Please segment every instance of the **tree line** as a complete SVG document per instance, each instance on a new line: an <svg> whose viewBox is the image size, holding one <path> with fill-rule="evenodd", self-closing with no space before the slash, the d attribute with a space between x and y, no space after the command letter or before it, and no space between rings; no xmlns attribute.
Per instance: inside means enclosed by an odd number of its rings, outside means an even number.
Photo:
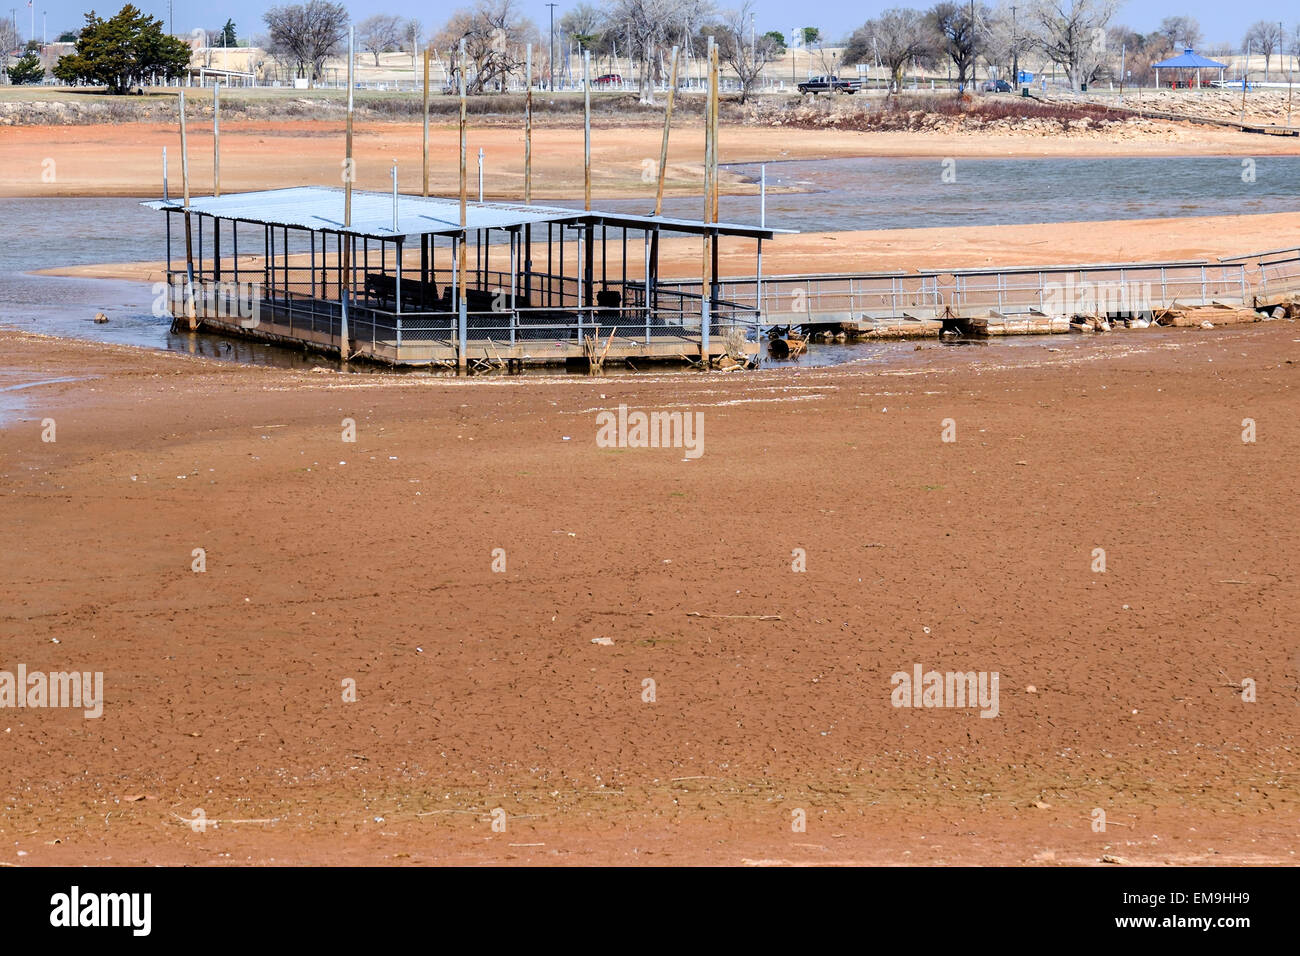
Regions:
<svg viewBox="0 0 1300 956"><path fill-rule="evenodd" d="M861 24L828 59L821 30L811 25L798 32L823 72L862 65L879 69L897 92L908 70L947 71L963 89L976 82L981 64L992 74L1014 80L1023 61L1052 64L1074 89L1105 78L1148 82L1154 63L1202 43L1202 30L1194 18L1183 15L1165 17L1158 29L1144 34L1114 22L1120 0L1004 0L997 6L967 0L941 0L928 8L892 7ZM763 75L764 68L785 52L786 40L781 31L761 29L751 0L721 9L710 0L580 0L555 23L555 46L625 60L633 67L643 102L653 102L654 88L666 81L667 51L676 45L688 56L701 57L710 41L717 44L720 58L738 80L743 102ZM502 89L523 74L525 48L532 44L535 82L554 76L549 37L520 12L518 0L477 0L453 12L442 26L428 34L419 20L380 13L355 24L358 51L371 55L378 67L382 53L409 52L415 71L417 50L433 46L454 86L461 81L460 47L464 47L463 79L470 94ZM123 93L155 76L170 80L183 76L191 61L191 43L163 33L162 22L129 3L112 19L88 13L72 54L61 57L52 72L62 82L99 84ZM323 80L326 60L344 51L351 21L343 2L309 0L270 7L263 16L267 35L250 39L295 76L313 81ZM1266 75L1277 53L1300 54L1300 28L1259 20L1247 29L1240 47L1264 57ZM45 74L30 48L17 70L8 70L14 82L38 82ZM234 46L240 41L229 19L222 28L203 32L202 47ZM1221 57L1233 52L1223 45L1200 52ZM0 23L0 46L9 49Z"/></svg>

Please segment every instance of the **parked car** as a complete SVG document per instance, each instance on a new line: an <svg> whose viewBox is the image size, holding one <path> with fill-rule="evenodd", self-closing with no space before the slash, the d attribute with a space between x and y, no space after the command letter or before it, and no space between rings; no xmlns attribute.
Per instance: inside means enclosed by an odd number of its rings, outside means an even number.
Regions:
<svg viewBox="0 0 1300 956"><path fill-rule="evenodd" d="M802 94L811 93L841 92L851 94L857 91L858 87L857 81L853 81L834 76L816 76L796 85L798 92Z"/></svg>
<svg viewBox="0 0 1300 956"><path fill-rule="evenodd" d="M985 92L1011 92L1013 87L1005 80L998 79L987 82L983 84L982 89Z"/></svg>
<svg viewBox="0 0 1300 956"><path fill-rule="evenodd" d="M623 82L621 75L614 73L599 76L592 81L594 87L600 87L621 86Z"/></svg>

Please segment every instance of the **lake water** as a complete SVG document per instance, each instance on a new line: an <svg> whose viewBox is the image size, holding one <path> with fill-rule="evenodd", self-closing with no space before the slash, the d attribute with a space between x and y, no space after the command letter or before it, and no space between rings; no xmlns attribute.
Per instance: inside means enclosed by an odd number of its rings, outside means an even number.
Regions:
<svg viewBox="0 0 1300 956"><path fill-rule="evenodd" d="M1300 211L1300 157L1260 157L1251 171L1239 158L1169 158L958 160L948 168L938 159L865 158L767 163L767 225L804 231L988 225ZM163 217L128 198L0 199L0 325L49 334L202 354L217 359L301 368L318 362L295 350L208 335L171 334L169 318L152 315L152 290L144 283L36 276L30 270L59 266L162 259L165 255ZM869 345L814 345L801 364L824 364L913 352L907 342ZM725 222L758 223L760 214L757 196L722 196L719 215ZM698 219L701 197L666 198L665 215ZM595 202L596 208L641 213L652 211L653 198ZM759 166L743 165L729 168L757 180ZM111 320L100 326L91 320L102 310ZM1016 347L1010 339L993 347Z"/></svg>
<svg viewBox="0 0 1300 956"><path fill-rule="evenodd" d="M1141 158L957 159L947 166L941 159L860 158L767 163L767 226L807 231L861 230L1041 223L1120 219L1181 217L1300 211L1300 157L1261 157L1245 168L1240 157ZM718 217L725 222L757 223L761 220L758 196L721 196ZM664 214L681 218L700 218L703 198L685 197L665 199ZM647 211L647 202L627 200L600 206L623 211ZM760 166L748 163L727 168L757 182ZM774 191L795 188L799 193Z"/></svg>

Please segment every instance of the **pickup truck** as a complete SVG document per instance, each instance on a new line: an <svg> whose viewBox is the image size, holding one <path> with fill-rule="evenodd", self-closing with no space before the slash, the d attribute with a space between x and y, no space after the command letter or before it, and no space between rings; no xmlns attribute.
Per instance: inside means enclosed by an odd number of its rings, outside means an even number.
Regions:
<svg viewBox="0 0 1300 956"><path fill-rule="evenodd" d="M799 94L835 92L852 94L860 88L858 81L845 79L835 76L816 76L796 85Z"/></svg>

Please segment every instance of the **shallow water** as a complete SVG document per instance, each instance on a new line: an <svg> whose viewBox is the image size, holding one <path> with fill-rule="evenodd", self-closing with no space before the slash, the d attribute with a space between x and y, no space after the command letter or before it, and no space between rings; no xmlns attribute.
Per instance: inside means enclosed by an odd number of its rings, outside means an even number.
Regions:
<svg viewBox="0 0 1300 956"><path fill-rule="evenodd" d="M922 159L866 158L767 163L768 188L799 188L803 193L768 193L766 224L803 231L885 229L1067 222L1097 220L1182 217L1300 211L1300 157L1257 157L1245 168L1241 157L986 159ZM720 199L719 219L753 224L761 219L759 197L727 196ZM684 199L665 206L667 215L700 216L702 200ZM729 167L757 182L759 165L748 164ZM1253 183L1243 180L1244 171L1253 175ZM954 181L944 182L945 170Z"/></svg>
<svg viewBox="0 0 1300 956"><path fill-rule="evenodd" d="M1300 157L1262 157L1254 161L1254 182L1244 182L1241 158L961 159L948 168L938 159L867 158L767 163L767 225L781 228L851 230L1300 211ZM215 359L283 367L306 367L326 361L294 349L211 335L171 334L169 318L153 315L151 286L129 281L38 276L30 270L60 266L164 259L164 217L129 198L0 199L0 325L53 335L193 353ZM823 365L914 354L914 343L812 344L809 354L790 364ZM753 224L760 218L757 196L723 196L720 201L720 219ZM698 218L702 201L699 197L666 198L664 211L667 216ZM598 201L597 208L642 213L650 211L652 199ZM988 344L992 348L1017 348L1026 338L1011 337ZM737 165L730 168L757 180L758 165ZM108 324L94 324L94 314L102 311L111 319ZM943 183L945 167L955 176L955 182ZM777 192L784 187L804 192Z"/></svg>

